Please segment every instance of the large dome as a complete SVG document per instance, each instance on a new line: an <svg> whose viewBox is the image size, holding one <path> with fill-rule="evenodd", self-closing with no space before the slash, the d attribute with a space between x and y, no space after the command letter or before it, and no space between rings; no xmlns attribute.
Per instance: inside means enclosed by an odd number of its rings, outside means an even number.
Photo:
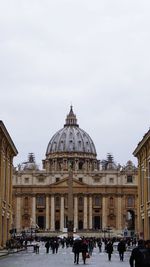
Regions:
<svg viewBox="0 0 150 267"><path fill-rule="evenodd" d="M79 126L77 123L76 115L75 115L71 106L69 114L68 114L66 119L66 123L63 128L58 131L51 139L49 143L47 148L46 155L49 155L50 153L69 152L76 152L92 154L96 156L96 150L93 142L89 135L83 130L79 128Z"/></svg>

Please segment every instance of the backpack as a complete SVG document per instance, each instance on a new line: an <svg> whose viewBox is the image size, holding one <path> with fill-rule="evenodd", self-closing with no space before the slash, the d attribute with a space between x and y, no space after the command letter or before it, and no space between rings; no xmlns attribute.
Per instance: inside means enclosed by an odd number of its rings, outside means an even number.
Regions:
<svg viewBox="0 0 150 267"><path fill-rule="evenodd" d="M145 248L141 249L139 249L141 260L142 267L147 266L145 267L150 267L150 250Z"/></svg>

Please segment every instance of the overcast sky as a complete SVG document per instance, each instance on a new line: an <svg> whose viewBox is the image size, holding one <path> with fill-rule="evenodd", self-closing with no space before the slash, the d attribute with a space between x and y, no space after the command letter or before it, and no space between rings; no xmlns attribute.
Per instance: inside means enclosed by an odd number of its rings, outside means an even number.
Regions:
<svg viewBox="0 0 150 267"><path fill-rule="evenodd" d="M27 160L28 152L34 152L38 165L44 159L48 142L56 131L62 128L72 103L74 112L77 117L80 128L86 131L91 137L96 147L98 159L104 159L108 153L112 153L116 162L124 165L130 158L136 165L137 161L132 154L138 143L149 129L150 123L150 20L149 12L150 6L150 0L47 0L4 0L0 0L0 118L4 123L12 138L19 153L14 160L15 165Z"/></svg>

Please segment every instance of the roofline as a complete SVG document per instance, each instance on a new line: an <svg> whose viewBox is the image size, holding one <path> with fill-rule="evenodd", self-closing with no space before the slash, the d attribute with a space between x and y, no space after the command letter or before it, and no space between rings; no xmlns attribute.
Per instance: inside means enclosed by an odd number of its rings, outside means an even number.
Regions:
<svg viewBox="0 0 150 267"><path fill-rule="evenodd" d="M138 152L140 151L142 147L145 143L150 137L150 128L147 133L143 136L143 138L138 144L136 148L133 153L134 156L137 156Z"/></svg>
<svg viewBox="0 0 150 267"><path fill-rule="evenodd" d="M10 136L10 135L7 130L2 120L0 120L0 128L4 134L6 136L9 143L13 151L15 156L19 153L18 152L13 142L11 137Z"/></svg>

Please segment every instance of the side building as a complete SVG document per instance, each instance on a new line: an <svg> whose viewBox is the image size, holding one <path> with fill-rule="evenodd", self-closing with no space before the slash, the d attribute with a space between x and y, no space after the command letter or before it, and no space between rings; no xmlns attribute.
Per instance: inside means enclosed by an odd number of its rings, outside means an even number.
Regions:
<svg viewBox="0 0 150 267"><path fill-rule="evenodd" d="M68 222L72 212L69 208L73 206L73 227L76 232L89 234L110 232L108 233L114 235L125 233L126 235L130 234L134 235L138 231L137 226L137 169L130 160L125 166L121 166L115 163L112 155L108 154L106 160L101 161L97 160L96 150L93 142L90 136L83 130L79 126L75 115L71 107L69 114L67 115L66 122L63 128L55 133L48 144L46 152L46 157L43 161L43 168L41 171L36 164L33 154L29 154L28 161L20 165L15 171L13 177L13 184L14 224L18 232L27 229L32 229L37 227L41 230L57 234L56 233L64 232L68 227ZM71 183L71 189L73 202L71 206L69 198L69 186ZM69 182L72 178L72 183Z"/></svg>
<svg viewBox="0 0 150 267"><path fill-rule="evenodd" d="M134 152L133 153L136 158L137 156L138 162L138 181L139 187L138 185L139 205L139 229L140 237L146 239L150 239L150 129L143 137L142 139L137 146Z"/></svg>
<svg viewBox="0 0 150 267"><path fill-rule="evenodd" d="M6 240L10 238L8 237L10 236L9 232L12 226L12 187L13 167L13 157L17 155L18 152L3 122L1 120L0 122L0 248L4 247L6 243Z"/></svg>

